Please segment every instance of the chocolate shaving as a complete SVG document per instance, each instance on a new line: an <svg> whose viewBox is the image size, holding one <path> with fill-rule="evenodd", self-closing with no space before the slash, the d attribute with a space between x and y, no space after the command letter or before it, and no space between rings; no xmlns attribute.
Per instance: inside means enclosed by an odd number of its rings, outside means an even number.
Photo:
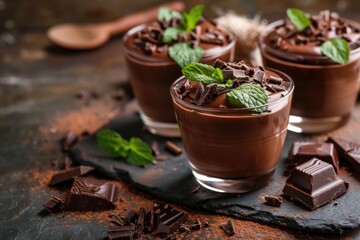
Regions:
<svg viewBox="0 0 360 240"><path fill-rule="evenodd" d="M165 146L166 149L171 153L176 156L180 155L182 153L182 149L177 145L174 143L170 141L166 141Z"/></svg>
<svg viewBox="0 0 360 240"><path fill-rule="evenodd" d="M194 102L196 105L200 106L204 106L210 102L212 98L212 96L216 93L217 89L217 84L215 83L211 83L206 86L204 91L199 100Z"/></svg>
<svg viewBox="0 0 360 240"><path fill-rule="evenodd" d="M58 211L62 209L64 205L64 200L60 197L56 195L54 195L47 203L43 204L44 209L48 210L47 211L52 213Z"/></svg>
<svg viewBox="0 0 360 240"><path fill-rule="evenodd" d="M265 204L271 206L278 207L282 204L283 198L281 197L266 195L264 197L265 200Z"/></svg>
<svg viewBox="0 0 360 240"><path fill-rule="evenodd" d="M191 192L192 194L193 192L193 194L198 192L201 188L202 187L198 186L194 188Z"/></svg>
<svg viewBox="0 0 360 240"><path fill-rule="evenodd" d="M118 239L125 240L132 240L134 236L135 226L133 225L129 225L131 226L110 226L108 229L108 236L109 240L120 240Z"/></svg>
<svg viewBox="0 0 360 240"><path fill-rule="evenodd" d="M274 84L280 85L283 81L282 78L273 76L269 76L271 77L267 77L269 78L267 79L269 83Z"/></svg>
<svg viewBox="0 0 360 240"><path fill-rule="evenodd" d="M200 221L198 220L196 220L196 222L190 225L190 227L191 231L195 231L200 230L202 225Z"/></svg>
<svg viewBox="0 0 360 240"><path fill-rule="evenodd" d="M63 152L67 152L71 150L74 145L79 141L79 135L76 133L70 130L68 131L67 131L62 139L61 138L62 150Z"/></svg>
<svg viewBox="0 0 360 240"><path fill-rule="evenodd" d="M235 229L232 221L230 219L229 221L221 225L221 227L224 231L226 234L230 236L235 235Z"/></svg>
<svg viewBox="0 0 360 240"><path fill-rule="evenodd" d="M136 229L134 233L134 237L137 238L139 238L143 232L145 224L145 220L146 212L144 208L140 208L139 215L138 213L138 218L136 222Z"/></svg>
<svg viewBox="0 0 360 240"><path fill-rule="evenodd" d="M153 141L152 145L151 146L152 152L154 156L158 157L161 153L160 154L160 149L158 143L159 142Z"/></svg>

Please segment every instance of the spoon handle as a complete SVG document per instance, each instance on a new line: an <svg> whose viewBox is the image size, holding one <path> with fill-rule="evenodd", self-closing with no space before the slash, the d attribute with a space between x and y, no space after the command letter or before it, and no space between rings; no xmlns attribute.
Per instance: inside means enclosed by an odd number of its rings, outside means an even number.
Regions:
<svg viewBox="0 0 360 240"><path fill-rule="evenodd" d="M116 34L124 32L129 29L138 25L156 20L158 11L160 7L167 7L172 10L180 11L184 11L185 6L183 2L182 2L177 1L169 3L136 13L123 17L115 21L106 24L107 31L108 31L110 35L116 35Z"/></svg>

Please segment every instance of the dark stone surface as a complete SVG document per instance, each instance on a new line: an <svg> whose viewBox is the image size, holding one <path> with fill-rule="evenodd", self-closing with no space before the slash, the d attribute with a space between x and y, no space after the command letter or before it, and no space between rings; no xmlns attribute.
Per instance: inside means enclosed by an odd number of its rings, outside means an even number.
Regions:
<svg viewBox="0 0 360 240"><path fill-rule="evenodd" d="M309 232L317 232L337 234L341 234L348 230L356 228L360 225L360 209L357 202L360 198L359 181L350 175L341 167L340 177L350 183L349 192L335 201L339 204L331 203L314 211L309 211L298 205L285 200L279 209L264 204L261 194L274 195L280 195L286 179L282 174L286 155L293 141L309 140L309 137L289 132L285 144L280 165L275 174L270 185L260 190L244 194L226 194L216 193L203 188L196 193L191 193L198 185L190 170L185 153L175 157L163 150L167 138L155 136L143 130L139 116L131 117L118 117L104 127L118 131L125 139L134 136L140 137L150 144L156 139L164 154L168 154L169 159L165 161L160 161L155 165L150 165L144 168L129 165L125 161L109 157L99 151L96 144L95 136L90 136L78 144L70 154L76 163L94 166L99 173L107 177L125 180L132 186L166 201L176 202L190 208L228 215L274 225L283 226ZM182 145L181 139L170 139L175 143Z"/></svg>

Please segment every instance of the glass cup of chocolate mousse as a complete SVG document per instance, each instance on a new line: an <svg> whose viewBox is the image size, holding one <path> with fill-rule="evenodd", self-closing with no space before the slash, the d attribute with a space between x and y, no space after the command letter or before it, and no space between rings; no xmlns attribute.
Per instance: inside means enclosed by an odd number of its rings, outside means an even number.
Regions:
<svg viewBox="0 0 360 240"><path fill-rule="evenodd" d="M199 61L203 63L213 64L217 58L227 61L233 60L235 48L235 41L230 33L218 28L215 23L204 18L198 14L198 20L195 25L186 27L184 15L175 12L169 11L171 14L166 17L158 17L158 20L148 25L140 25L128 31L124 38L125 52L125 56L132 86L140 109L140 116L146 128L154 134L170 137L181 137L176 120L169 90L170 86L176 79L182 75L181 70L186 64ZM187 14L189 17L196 7ZM181 29L177 33L174 29ZM176 32L173 36L172 30Z"/></svg>
<svg viewBox="0 0 360 240"><path fill-rule="evenodd" d="M217 60L213 66L197 63L191 64L183 69L184 76L175 81L171 86L170 90L184 146L193 173L198 183L211 190L220 192L239 193L251 191L267 186L278 164L286 136L292 96L294 85L291 79L285 74L277 70L258 67L251 67L243 62L229 63Z"/></svg>
<svg viewBox="0 0 360 240"><path fill-rule="evenodd" d="M292 77L296 86L293 100L288 129L295 132L310 133L320 133L335 129L347 123L355 104L358 93L360 77L360 24L351 20L340 17L337 13L326 10L311 16L298 9L288 9L287 13L288 17L283 20L276 21L268 26L260 38L260 47L264 66L278 69Z"/></svg>

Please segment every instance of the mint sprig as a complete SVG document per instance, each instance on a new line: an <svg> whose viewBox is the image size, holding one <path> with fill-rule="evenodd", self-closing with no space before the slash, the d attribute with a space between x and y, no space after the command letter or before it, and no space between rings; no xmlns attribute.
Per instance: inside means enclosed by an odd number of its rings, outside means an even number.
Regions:
<svg viewBox="0 0 360 240"><path fill-rule="evenodd" d="M121 157L126 158L127 162L133 165L140 166L147 164L152 162L154 157L153 158L152 152L149 146L139 138L133 137L128 141L124 139L121 135L116 132L109 130L100 130L96 135L98 146L100 150L111 155L115 157Z"/></svg>
<svg viewBox="0 0 360 240"><path fill-rule="evenodd" d="M187 65L192 63L197 62L201 59L203 51L202 48L198 47L192 48L191 47L189 43L177 43L170 47L168 51L171 58L182 68L183 68Z"/></svg>
<svg viewBox="0 0 360 240"><path fill-rule="evenodd" d="M287 15L290 20L295 27L298 31L301 31L307 27L311 24L311 22L310 20L302 10L294 8L290 8L288 9L287 10Z"/></svg>
<svg viewBox="0 0 360 240"><path fill-rule="evenodd" d="M251 108L251 110L257 113L265 112L267 108L268 107L264 106L268 101L268 97L264 89L261 87L257 85L250 83L245 83L227 93L226 94L229 103L234 106L236 107L240 107Z"/></svg>
<svg viewBox="0 0 360 240"><path fill-rule="evenodd" d="M176 17L180 18L181 16L181 14L179 12L170 10L169 8L165 7L161 7L158 12L157 19L161 21L164 20L168 22L172 20L172 19Z"/></svg>
<svg viewBox="0 0 360 240"><path fill-rule="evenodd" d="M188 32L189 32L195 29L197 23L200 19L201 18L204 6L202 5L198 5L193 8L187 13L185 12L182 13L182 25L184 29Z"/></svg>
<svg viewBox="0 0 360 240"><path fill-rule="evenodd" d="M347 41L341 38L338 38L334 39L328 40L323 43L322 44L320 48L322 54L326 56L335 62L342 64L344 64L348 62L349 61L350 49L349 45Z"/></svg>
<svg viewBox="0 0 360 240"><path fill-rule="evenodd" d="M223 84L224 82L223 74L221 70L219 68L215 68L211 66L206 64L196 63L192 63L183 68L182 72L186 78L194 82L200 82L204 84L205 85L207 85L211 83L216 83Z"/></svg>
<svg viewBox="0 0 360 240"><path fill-rule="evenodd" d="M167 28L164 32L163 37L162 39L163 43L169 43L175 40L177 40L178 36L179 33L183 31L182 30L178 28L174 27L170 27L172 28Z"/></svg>

